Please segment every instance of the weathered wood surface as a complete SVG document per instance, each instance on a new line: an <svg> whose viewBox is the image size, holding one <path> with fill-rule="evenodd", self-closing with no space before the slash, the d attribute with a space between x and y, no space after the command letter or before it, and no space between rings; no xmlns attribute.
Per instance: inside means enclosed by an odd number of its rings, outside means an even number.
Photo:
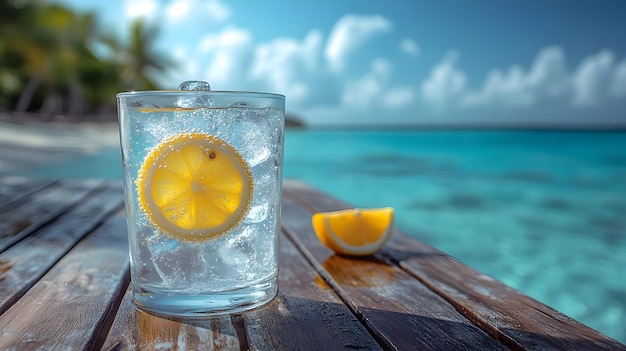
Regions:
<svg viewBox="0 0 626 351"><path fill-rule="evenodd" d="M626 346L601 334L488 276L476 271L453 258L430 246L415 240L396 229L389 243L374 258L395 263L453 306L458 311L476 325L513 350L626 350ZM311 212L336 210L350 207L350 205L299 182L291 182L285 185L286 197L294 199Z"/></svg>
<svg viewBox="0 0 626 351"><path fill-rule="evenodd" d="M128 258L122 189L119 182L85 181L38 181L19 179L0 179L0 350L47 350L51 349L92 350L394 350L626 350L625 346L468 267L439 251L396 231L388 245L376 255L359 259L336 255L321 245L314 235L310 221L312 212L345 208L351 206L298 182L286 182L283 203L278 297L266 305L244 313L204 319L167 319L138 310L132 303L129 291Z"/></svg>
<svg viewBox="0 0 626 351"><path fill-rule="evenodd" d="M117 186L105 186L95 190L93 196L83 199L73 208L69 210L63 221L57 221L27 237L1 254L0 271L0 313L5 311L31 287L83 237L99 225L112 210L122 207L121 188L118 184Z"/></svg>
<svg viewBox="0 0 626 351"><path fill-rule="evenodd" d="M4 250L44 225L50 222L62 214L70 206L75 203L93 189L98 182L89 181L85 184L74 182L61 182L49 187L45 187L40 191L32 193L27 197L29 201L19 202L13 206L7 205L1 207L6 207L0 214L0 251ZM17 195L27 192L18 188Z"/></svg>
<svg viewBox="0 0 626 351"><path fill-rule="evenodd" d="M128 260L125 225L121 208L122 191L119 186L99 190L99 183L88 182L83 184L75 183L61 184L52 191L61 193L63 200L60 209L48 211L62 217L46 226L37 225L28 238L1 254L2 261L11 267L0 284L4 302L10 306L3 305L4 312L0 317L0 350L53 349L88 349L96 345L102 329L106 326L110 313L114 310L122 288L128 285ZM47 206L54 207L54 201L50 200L35 207L47 211ZM117 212L100 224L117 206ZM19 290L17 294L10 294L11 287ZM72 208L62 216L63 209ZM88 199L83 196L91 193L92 197ZM34 194L33 199L41 199ZM33 277L40 278L33 282Z"/></svg>
<svg viewBox="0 0 626 351"><path fill-rule="evenodd" d="M283 236L280 247L279 295L269 306L242 314L244 324L251 350L295 350L304 348L314 350L356 349L361 350L381 350L381 348L358 319L342 301L340 297L315 271L290 240Z"/></svg>
<svg viewBox="0 0 626 351"><path fill-rule="evenodd" d="M385 348L402 350L411 348L441 350L475 350L490 349L494 350L506 349L462 316L449 304L408 273L378 257L352 258L337 255L320 244L311 227L311 212L295 204L288 196L283 201L283 226L290 237L300 248L322 276L338 293L359 319L372 333Z"/></svg>

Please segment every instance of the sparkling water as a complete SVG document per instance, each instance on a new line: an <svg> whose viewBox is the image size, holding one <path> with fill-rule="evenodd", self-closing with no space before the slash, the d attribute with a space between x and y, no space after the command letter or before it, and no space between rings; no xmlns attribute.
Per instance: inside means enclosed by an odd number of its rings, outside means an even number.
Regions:
<svg viewBox="0 0 626 351"><path fill-rule="evenodd" d="M238 103L225 108L215 107L143 110L133 107L121 110L121 135L131 262L131 276L135 301L142 308L159 313L186 316L205 315L245 310L267 302L276 295L278 264L277 260L282 172L284 112L280 107L256 107ZM203 133L217 137L235 148L247 164L252 174L253 190L250 207L241 221L224 235L201 242L185 242L169 235L153 225L138 203L137 176L148 152L168 138L181 133Z"/></svg>

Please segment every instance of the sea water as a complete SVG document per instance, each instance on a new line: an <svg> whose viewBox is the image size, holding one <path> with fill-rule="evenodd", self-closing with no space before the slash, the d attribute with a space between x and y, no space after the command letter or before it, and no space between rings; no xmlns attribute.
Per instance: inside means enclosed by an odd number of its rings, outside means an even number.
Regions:
<svg viewBox="0 0 626 351"><path fill-rule="evenodd" d="M626 259L626 132L493 131L293 130L285 132L284 177L301 179L335 196L361 207L393 206L396 211L396 225L409 234L459 259L465 263L622 342L626 342L626 282L623 272ZM67 163L35 169L22 175L42 177L121 177L119 150L113 149L97 155L77 159Z"/></svg>

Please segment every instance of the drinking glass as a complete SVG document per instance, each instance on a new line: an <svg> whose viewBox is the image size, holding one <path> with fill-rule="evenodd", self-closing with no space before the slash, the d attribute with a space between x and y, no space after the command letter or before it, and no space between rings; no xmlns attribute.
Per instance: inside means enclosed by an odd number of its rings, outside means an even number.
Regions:
<svg viewBox="0 0 626 351"><path fill-rule="evenodd" d="M271 300L277 294L278 250L283 154L284 113L285 97L277 94L245 92L211 91L207 82L183 82L178 90L126 92L117 95L131 271L132 292L135 303L139 308L158 314L189 317L241 312L261 305Z"/></svg>

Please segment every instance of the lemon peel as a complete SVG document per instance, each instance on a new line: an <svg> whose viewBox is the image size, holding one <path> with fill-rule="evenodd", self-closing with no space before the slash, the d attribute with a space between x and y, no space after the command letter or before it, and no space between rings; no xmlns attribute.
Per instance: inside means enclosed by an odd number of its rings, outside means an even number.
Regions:
<svg viewBox="0 0 626 351"><path fill-rule="evenodd" d="M389 207L383 208L363 209L357 208L326 212L321 212L315 213L312 217L312 223L314 231L323 245L336 252L342 254L359 256L370 255L381 249L389 239L392 233L394 212L393 208Z"/></svg>

